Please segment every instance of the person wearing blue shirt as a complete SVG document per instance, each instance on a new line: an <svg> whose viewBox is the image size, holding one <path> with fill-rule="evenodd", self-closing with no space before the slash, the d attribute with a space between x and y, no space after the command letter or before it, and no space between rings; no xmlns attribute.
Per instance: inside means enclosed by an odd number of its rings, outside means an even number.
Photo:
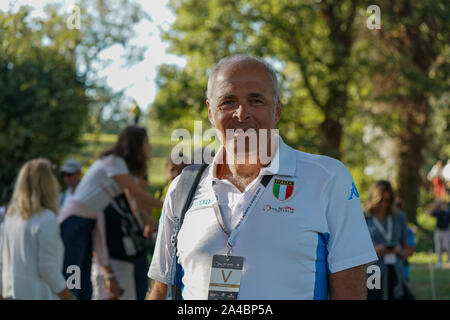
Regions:
<svg viewBox="0 0 450 320"><path fill-rule="evenodd" d="M415 239L414 230L413 232L412 228L408 227L407 232L407 244L409 247L408 249L403 252L405 253L401 256L404 260L404 275L406 280L409 281L410 279L410 265L407 259L409 257L414 253L416 244Z"/></svg>
<svg viewBox="0 0 450 320"><path fill-rule="evenodd" d="M407 259L412 256L415 250L416 243L415 242L415 231L416 233L415 227L412 228L407 225L407 217L403 210L404 206L401 199L397 198L395 204L399 214L404 218L407 228L406 232L407 240L405 248L401 253L401 257L403 261L404 268L404 276L406 281L410 281L410 267L409 263Z"/></svg>
<svg viewBox="0 0 450 320"><path fill-rule="evenodd" d="M408 253L407 228L407 224L406 215L395 207L395 195L392 187L389 181L384 180L380 180L373 183L369 191L369 196L366 205L366 219L371 238L379 259L377 263L381 270L381 288L368 289L368 300L394 300L415 299L408 285L404 273L404 256Z"/></svg>
<svg viewBox="0 0 450 320"><path fill-rule="evenodd" d="M450 264L450 227L449 229L450 221L450 210L448 204L446 209L445 201L437 200L434 206L429 212L430 215L436 218L437 222L436 227L434 234L435 251L438 257L438 263L437 267L442 269L442 256L443 250L447 249L447 260Z"/></svg>

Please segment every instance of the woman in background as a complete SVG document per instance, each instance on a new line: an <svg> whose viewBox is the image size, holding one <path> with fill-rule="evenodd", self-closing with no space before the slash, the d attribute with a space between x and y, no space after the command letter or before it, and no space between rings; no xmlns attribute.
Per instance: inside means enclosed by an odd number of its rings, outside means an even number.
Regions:
<svg viewBox="0 0 450 320"><path fill-rule="evenodd" d="M379 259L377 263L381 270L381 289L372 289L368 290L368 300L385 300L414 299L407 284L404 274L402 257L408 248L407 243L407 226L405 217L397 212L394 203L395 196L391 185L388 181L380 180L373 183L370 189L365 213L369 231Z"/></svg>
<svg viewBox="0 0 450 320"><path fill-rule="evenodd" d="M0 291L5 299L43 300L54 299L62 299L66 300L74 298L66 286L66 282L61 272L63 264L64 250L56 214L58 210L59 197L57 180L52 172L50 162L46 159L39 158L28 162L20 170L13 194L12 201L8 209L4 223L4 233L2 239L0 266Z"/></svg>
<svg viewBox="0 0 450 320"><path fill-rule="evenodd" d="M145 128L137 126L129 126L122 130L115 145L101 154L99 159L92 164L85 174L72 197L64 206L60 214L61 231L66 250L64 262L64 270L71 265L78 265L81 270L81 288L72 290L79 300L90 300L92 296L91 272L93 251L105 279L105 291L113 299L118 299L122 291L110 263L106 241L104 211L107 206L119 195L127 189L141 207L145 208L147 212L151 212L152 208L162 206L162 202L145 192L134 180L133 176L141 176L146 168L146 162L150 153L150 147L148 143L148 136ZM148 215L142 215L141 217L145 225L151 225L151 229L156 228L156 222ZM67 278L71 274L66 274Z"/></svg>
<svg viewBox="0 0 450 320"><path fill-rule="evenodd" d="M125 192L115 198L113 202L104 210L106 231L107 246L111 265L115 272L116 277L121 286L124 290L123 295L120 296L120 300L144 300L148 287L148 278L147 276L149 265L147 261L147 254L154 252L149 250L149 243L151 234L156 230L148 228L142 222L142 215L150 213L141 212L136 202L126 189ZM105 280L101 271L94 259L92 267L93 300L104 300L111 298L105 291ZM145 190L149 181L146 173L142 178L134 177L136 181L143 190Z"/></svg>

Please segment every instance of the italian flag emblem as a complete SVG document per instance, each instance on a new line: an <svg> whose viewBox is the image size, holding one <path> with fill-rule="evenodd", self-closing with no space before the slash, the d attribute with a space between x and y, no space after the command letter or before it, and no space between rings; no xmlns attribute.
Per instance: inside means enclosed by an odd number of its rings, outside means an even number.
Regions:
<svg viewBox="0 0 450 320"><path fill-rule="evenodd" d="M283 180L279 179L275 179L274 181L273 188L273 193L276 198L281 201L289 199L292 195L294 190L294 181Z"/></svg>

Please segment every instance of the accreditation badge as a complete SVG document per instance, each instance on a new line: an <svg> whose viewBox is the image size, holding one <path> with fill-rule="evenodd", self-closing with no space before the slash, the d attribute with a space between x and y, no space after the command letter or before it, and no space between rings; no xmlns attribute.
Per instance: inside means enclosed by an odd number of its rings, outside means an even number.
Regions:
<svg viewBox="0 0 450 320"><path fill-rule="evenodd" d="M122 241L126 255L129 256L133 256L137 254L137 251L133 241L131 238L132 237L124 236L122 239Z"/></svg>
<svg viewBox="0 0 450 320"><path fill-rule="evenodd" d="M224 255L214 255L213 257L211 273L209 287L208 300L236 300L239 292L243 266L243 262L244 258L241 256L229 256L228 258Z"/></svg>
<svg viewBox="0 0 450 320"><path fill-rule="evenodd" d="M396 255L392 253L390 254L388 254L384 255L384 263L387 265L391 265L396 263Z"/></svg>

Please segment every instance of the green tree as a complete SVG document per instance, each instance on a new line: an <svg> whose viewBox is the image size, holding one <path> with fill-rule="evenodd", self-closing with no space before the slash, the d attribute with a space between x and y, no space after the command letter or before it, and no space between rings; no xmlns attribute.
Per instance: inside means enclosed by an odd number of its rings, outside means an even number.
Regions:
<svg viewBox="0 0 450 320"><path fill-rule="evenodd" d="M2 42L0 49L0 148L1 152L0 163L0 179L2 187L11 184L20 167L25 161L38 157L46 157L57 163L76 145L77 138L88 118L88 111L89 99L86 94L87 87L83 79L77 75L74 61L69 57L61 53L55 48L43 46L41 37L31 28L27 20L29 9L22 9L16 14L10 14L0 13L0 38Z"/></svg>
<svg viewBox="0 0 450 320"><path fill-rule="evenodd" d="M433 149L433 136L429 128L433 110L432 99L440 100L443 93L448 90L449 86L448 76L450 71L449 47L450 15L450 4L446 1L438 1L434 0L415 2L404 0L384 2L380 5L382 17L382 28L375 32L380 40L376 49L378 57L378 63L374 71L374 95L378 101L389 104L397 118L399 125L396 129L398 166L396 181L398 194L405 204L407 214L410 222L416 222L416 213L419 197L419 190L422 180L421 174L424 168L424 153ZM448 116L448 104L440 106L447 110L439 113ZM439 102L435 105L439 109Z"/></svg>
<svg viewBox="0 0 450 320"><path fill-rule="evenodd" d="M122 124L127 122L128 115L123 106L129 103L122 92L113 92L107 85L105 79L98 76L99 72L111 63L107 55L101 54L114 46L121 46L123 50L123 57L127 66L142 61L147 45L132 45L131 41L136 35L134 28L138 22L151 19L142 9L138 0L78 0L74 3L80 10L80 29L67 29L67 20L72 12L64 12L64 3L47 5L45 9L49 16L43 27L44 33L51 36L49 45L60 50L64 49L65 54L71 55L76 62L77 74L85 78L86 84L91 87L88 93L92 100L90 107L90 131L110 131L113 126L112 120Z"/></svg>
<svg viewBox="0 0 450 320"><path fill-rule="evenodd" d="M355 62L358 58L353 49L355 38L354 22L356 15L356 1L271 1L249 0L245 1L215 0L204 1L187 0L169 2L177 16L177 20L164 37L172 43L170 48L173 53L186 56L188 62L184 70L174 69L168 77L168 67L163 67L159 75L163 80L155 105L160 115L170 112L186 114L187 109L204 110L204 93L208 69L225 56L236 53L248 53L267 58L277 66L282 80L282 87L284 111L280 127L289 128L288 141L295 146L302 146L337 158L341 158L342 148L343 122L352 112L354 95L348 93L351 84L357 87L355 79L359 64Z"/></svg>
<svg viewBox="0 0 450 320"><path fill-rule="evenodd" d="M321 154L325 154L339 159L342 155L343 122L348 115L351 108L351 97L348 92L356 71L356 67L354 51L355 33L354 23L357 9L355 1L274 1L264 2L256 0L250 2L253 8L248 8L254 24L261 24L258 28L253 27L256 33L256 42L261 53L265 52L293 66L292 72L300 76L300 80L290 84L289 96L294 96L298 90L304 89L307 94L307 98L316 110L319 120L314 129L319 133L318 150ZM290 105L298 114L302 112L303 104Z"/></svg>
<svg viewBox="0 0 450 320"><path fill-rule="evenodd" d="M167 124L175 124L174 118L185 119L201 116L205 120L204 94L209 68L226 55L238 53L247 53L266 58L277 68L281 82L283 113L279 126L289 144L310 152L316 152L343 159L350 167L357 170L355 178L366 189L373 178L363 175L368 159L379 158L379 151L363 140L365 130L369 127L379 128L398 141L397 168L396 184L400 198L404 201L409 218L414 222L418 203L418 189L421 183L420 172L430 165L430 160L424 161L424 153L446 156L448 147L448 123L448 98L441 95L448 88L449 58L448 33L450 17L448 3L444 1L423 1L414 3L406 0L381 2L381 30L369 30L366 25L368 1L248 0L243 1L219 0L174 0L169 3L178 17L170 30L164 34L170 45L170 52L187 57L187 65L183 68L163 66L158 76L160 89L154 106L160 119ZM436 127L429 129L431 117Z"/></svg>
<svg viewBox="0 0 450 320"><path fill-rule="evenodd" d="M120 114L121 92L112 92L96 74L109 63L101 57L101 53L115 45L125 46L126 63L130 64L142 59L143 47L128 45L134 34L134 25L142 19L148 17L141 11L138 2L130 0L92 1L81 0L76 3L81 9L81 20L80 29L71 29L66 25L70 12L63 13L61 3L45 6L46 18L31 18L32 7L20 7L10 12L0 12L0 147L2 151L0 159L0 188L12 182L20 167L25 161L40 156L47 157L58 165L68 154L74 154L80 150L81 142L80 134L89 127L99 129L103 122L105 106L113 117L120 120L124 116ZM108 120L107 127L112 127Z"/></svg>

